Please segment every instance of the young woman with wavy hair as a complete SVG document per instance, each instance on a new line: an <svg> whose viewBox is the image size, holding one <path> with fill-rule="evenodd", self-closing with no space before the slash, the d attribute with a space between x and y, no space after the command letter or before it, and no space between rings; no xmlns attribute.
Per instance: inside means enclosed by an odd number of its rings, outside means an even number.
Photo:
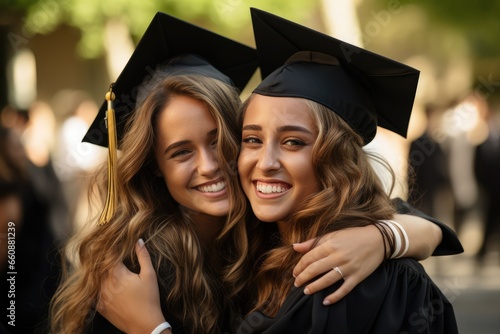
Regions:
<svg viewBox="0 0 500 334"><path fill-rule="evenodd" d="M241 184L256 217L250 223L249 241L252 259L258 259L258 265L248 283L255 286L256 302L247 318L238 329L238 333L437 333L458 333L452 306L418 262L409 258L399 259L406 236L399 233L390 219L397 209L373 168L364 146L374 138L378 124L404 136L418 80L418 71L404 65L361 49L348 57L344 51L351 48L343 42L265 12L253 10L254 31L262 67L270 72L245 103L241 112L242 145L238 163ZM378 229L386 242L386 260L369 276L340 301L328 307L323 307L325 296L338 286L308 295L283 278L294 270L294 266L299 260L291 245L336 231L369 226ZM343 280L350 274L340 266L335 266L331 271Z"/></svg>
<svg viewBox="0 0 500 334"><path fill-rule="evenodd" d="M274 316L294 284L288 280L282 280L283 273L290 273L299 260L298 254L289 245L322 236L328 233L354 227L375 226L379 220L390 220L396 212L377 175L370 164L368 156L362 149L362 139L337 115L323 106L312 101L287 98L271 98L254 94L244 103L242 115L243 122L242 147L239 162L242 186L257 218L251 225L249 236L253 258L264 259L255 275L256 289L258 293L257 303L253 308ZM253 190L280 184L284 192L297 192L284 198L272 197L267 193ZM274 241L261 237L272 233L277 236ZM387 245L386 256L389 256L389 235L385 235ZM272 130L280 127L291 129L278 132ZM270 225L261 222L278 222Z"/></svg>
<svg viewBox="0 0 500 334"><path fill-rule="evenodd" d="M134 249L138 239L142 237L150 252L155 269L160 278L159 285L165 313L171 315L172 325L177 325L175 319L182 320L182 327L187 332L215 333L222 331L221 322L227 301L219 272L224 271L224 265L233 254L245 252L247 242L242 225L237 223L242 220L245 208L245 199L240 191L230 163L236 159L239 147L239 135L236 130L234 110L238 108L238 94L235 88L215 79L193 75L176 75L153 79L153 85L145 88L147 95L131 117L122 141L122 153L118 161L118 196L120 202L113 218L106 224L76 237L74 243L78 249L70 251L78 255L79 262L61 287L53 300L52 324L54 333L78 333L85 325L89 315L99 299L99 293L102 282L109 272L123 262L134 272L140 272ZM162 178L161 168L163 152L158 153L158 139L165 127L160 121L162 115L172 111L168 110L169 105L181 99L196 101L206 109L206 119L212 119L210 138L204 138L206 147L214 151L219 167L205 172L204 177L198 176L198 180L208 181L216 179L224 183L226 195L221 199L205 199L200 195L194 199L193 210L180 201L174 201ZM106 189L106 171L101 169L96 173L95 190ZM178 155L170 159L181 164L189 154L190 145L184 145ZM245 273L232 272L235 288ZM211 241L201 239L197 234L203 227L203 234L211 237ZM206 214L194 212L197 204L200 211L206 210ZM196 142L196 138L188 136L184 139ZM105 194L101 193L100 202L104 204ZM185 124L191 129L197 124Z"/></svg>

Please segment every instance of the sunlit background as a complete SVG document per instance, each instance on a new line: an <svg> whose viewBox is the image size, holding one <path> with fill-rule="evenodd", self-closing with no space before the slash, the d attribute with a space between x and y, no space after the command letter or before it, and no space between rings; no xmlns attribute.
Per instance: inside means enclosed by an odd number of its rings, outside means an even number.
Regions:
<svg viewBox="0 0 500 334"><path fill-rule="evenodd" d="M53 224L54 233L62 240L87 220L88 215L84 191L84 175L105 157L102 149L80 142L103 99L108 86L120 73L149 22L157 11L163 11L254 47L249 7L260 8L420 69L420 81L407 139L382 130L367 148L383 154L396 171L397 181L394 194L409 200L413 205L443 221L457 231L466 251L460 256L428 259L422 263L456 306L462 333L497 333L500 326L500 216L490 220L488 208L500 206L499 191L490 192L489 188L499 189L500 157L500 1L430 0L175 0L151 1L122 0L0 0L0 105L2 126L19 130L28 158L37 166L52 168L62 187L65 208L57 211L70 217L61 220L68 224ZM490 148L482 162L489 166L480 170L482 178L478 178L478 147ZM242 95L245 99L261 78L257 73ZM472 303L484 306L474 308Z"/></svg>

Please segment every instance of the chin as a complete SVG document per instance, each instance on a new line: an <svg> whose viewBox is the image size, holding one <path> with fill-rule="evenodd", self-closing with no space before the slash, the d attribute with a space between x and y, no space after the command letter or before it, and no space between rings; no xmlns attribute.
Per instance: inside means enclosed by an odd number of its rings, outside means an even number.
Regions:
<svg viewBox="0 0 500 334"><path fill-rule="evenodd" d="M223 206L221 207L211 207L208 213L208 214L213 216L216 217L220 217L227 216L229 213L229 207L227 206Z"/></svg>
<svg viewBox="0 0 500 334"><path fill-rule="evenodd" d="M283 215L277 214L275 210L264 211L254 210L255 215L260 221L268 223L271 223L283 220L284 219Z"/></svg>

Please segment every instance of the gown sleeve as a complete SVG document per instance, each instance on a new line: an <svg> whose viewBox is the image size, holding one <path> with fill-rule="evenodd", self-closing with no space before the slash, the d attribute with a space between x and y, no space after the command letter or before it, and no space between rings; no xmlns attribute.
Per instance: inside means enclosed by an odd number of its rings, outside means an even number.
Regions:
<svg viewBox="0 0 500 334"><path fill-rule="evenodd" d="M377 334L407 333L416 334L454 334L458 333L457 325L452 305L425 272L421 265L417 261L410 259L398 259L385 261L375 272L361 283L348 295L333 305L327 306L322 305L323 299L339 287L340 282L324 290L312 295L305 295L302 289L293 288L289 295L275 317L270 318L259 312L254 312L247 316L237 329L238 334L262 333L266 334L299 333L319 334L323 333L350 334L366 333Z"/></svg>
<svg viewBox="0 0 500 334"><path fill-rule="evenodd" d="M432 255L434 256L459 254L465 252L456 234L450 227L445 224L434 218L429 216L413 207L408 203L399 198L397 198L392 200L396 207L398 213L403 214L407 214L417 216L423 218L432 222L436 224L441 228L443 237L441 242L434 251Z"/></svg>

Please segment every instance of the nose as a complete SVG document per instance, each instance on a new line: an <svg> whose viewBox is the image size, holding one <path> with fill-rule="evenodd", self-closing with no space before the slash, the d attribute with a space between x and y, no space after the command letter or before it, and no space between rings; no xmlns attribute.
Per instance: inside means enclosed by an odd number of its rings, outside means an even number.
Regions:
<svg viewBox="0 0 500 334"><path fill-rule="evenodd" d="M215 150L205 149L200 152L198 160L198 174L205 176L212 176L219 170L219 166Z"/></svg>
<svg viewBox="0 0 500 334"><path fill-rule="evenodd" d="M279 158L279 154L277 150L271 145L264 145L261 150L260 154L258 158L257 166L261 171L265 173L274 171L280 169L281 166Z"/></svg>

